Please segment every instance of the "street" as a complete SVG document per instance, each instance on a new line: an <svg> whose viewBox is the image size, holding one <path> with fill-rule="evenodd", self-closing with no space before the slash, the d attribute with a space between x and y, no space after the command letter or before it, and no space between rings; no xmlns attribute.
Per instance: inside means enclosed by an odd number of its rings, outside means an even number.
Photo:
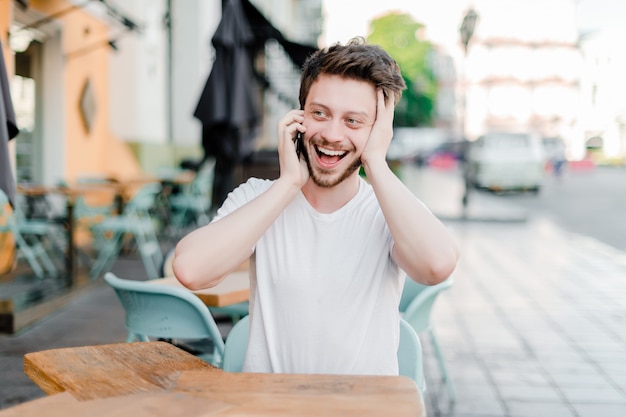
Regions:
<svg viewBox="0 0 626 417"><path fill-rule="evenodd" d="M554 224L564 231L589 237L622 251L626 251L626 222L624 218L626 211L626 167L599 167L589 170L565 170L561 178L556 178L546 172L545 184L538 194L530 192L515 192L495 193L490 191L471 189L469 195L469 202L464 219L461 203L464 188L460 170L441 170L430 167L423 168L407 165L402 167L401 176L403 180L432 211L441 219L452 224L459 220L497 222L507 222L516 221L535 222L545 220Z"/></svg>
<svg viewBox="0 0 626 417"><path fill-rule="evenodd" d="M548 174L545 185L538 195L530 193L514 193L498 195L498 198L527 210L529 218L546 218L559 226L566 231L591 237L626 252L626 169L622 167L597 167L590 171L577 171L566 170L562 178L558 179Z"/></svg>

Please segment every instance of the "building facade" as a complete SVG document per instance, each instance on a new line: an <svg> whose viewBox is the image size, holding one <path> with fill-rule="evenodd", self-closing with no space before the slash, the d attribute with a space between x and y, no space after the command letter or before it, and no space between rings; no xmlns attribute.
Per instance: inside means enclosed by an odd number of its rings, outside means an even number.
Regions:
<svg viewBox="0 0 626 417"><path fill-rule="evenodd" d="M612 163L623 163L626 153L626 86L626 55L623 50L623 40L626 36L626 29L611 29L582 35L580 39L580 45L584 63L584 72L581 88L583 105L580 122L583 130L582 143L585 149L592 153L597 158Z"/></svg>
<svg viewBox="0 0 626 417"><path fill-rule="evenodd" d="M0 38L11 78L11 89L21 132L11 146L18 181L50 185L92 175L124 178L146 173L155 173L162 167L175 167L184 159L202 158L200 122L192 116L215 57L210 40L221 19L222 0L190 0L175 2L165 0L101 1L83 2L67 0L0 0ZM295 41L304 41L315 44L321 27L321 7L319 1L282 0L257 0L252 2L284 35ZM276 88L292 92L299 68L284 76L280 52L271 52L276 46L268 43L263 65L268 76L276 79ZM271 146L275 130L269 127L283 108L272 104L273 92L265 92L264 127L258 139L259 146Z"/></svg>
<svg viewBox="0 0 626 417"><path fill-rule="evenodd" d="M464 84L466 99L466 113L465 134L472 139L483 133L494 130L531 131L545 137L562 137L572 150L577 147L581 135L580 118L581 109L580 88L582 76L582 60L578 45L575 2L567 0L553 0L545 2L505 1L482 0L474 2L479 19L466 56Z"/></svg>

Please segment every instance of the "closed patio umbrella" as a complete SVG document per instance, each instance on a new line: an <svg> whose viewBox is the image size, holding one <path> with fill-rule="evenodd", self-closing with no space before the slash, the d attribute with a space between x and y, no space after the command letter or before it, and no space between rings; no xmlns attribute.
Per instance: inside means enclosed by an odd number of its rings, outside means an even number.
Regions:
<svg viewBox="0 0 626 417"><path fill-rule="evenodd" d="M234 187L234 169L237 163L250 152L252 139L248 133L259 123L261 114L258 99L258 87L254 78L252 59L252 47L254 36L249 26L240 0L229 0L224 9L222 19L212 39L212 43L215 49L215 61L194 114L203 124L202 144L206 156L216 157L213 199L214 207L221 205L227 194Z"/></svg>
<svg viewBox="0 0 626 417"><path fill-rule="evenodd" d="M8 141L15 137L19 132L16 122L15 114L11 99L7 74L1 42L0 45L0 188L8 195L10 203L15 205L15 183L13 175L9 156Z"/></svg>
<svg viewBox="0 0 626 417"><path fill-rule="evenodd" d="M212 156L216 159L213 194L213 207L217 208L234 187L234 174L236 165L252 153L254 136L261 121L259 74L254 71L253 60L257 52L261 51L266 41L271 38L277 39L283 46L296 65L301 66L305 58L316 48L287 41L264 17L259 11L246 0L227 0L220 23L212 39L212 43L215 49L215 61L196 108L193 115L202 122L202 143L206 157Z"/></svg>
<svg viewBox="0 0 626 417"><path fill-rule="evenodd" d="M4 191L7 195L11 204L15 206L15 183L12 172L9 154L8 142L19 133L16 122L15 114L11 100L7 74L2 47L2 43L0 41L0 189ZM0 274L10 271L13 267L15 246L13 237L8 234L0 233Z"/></svg>

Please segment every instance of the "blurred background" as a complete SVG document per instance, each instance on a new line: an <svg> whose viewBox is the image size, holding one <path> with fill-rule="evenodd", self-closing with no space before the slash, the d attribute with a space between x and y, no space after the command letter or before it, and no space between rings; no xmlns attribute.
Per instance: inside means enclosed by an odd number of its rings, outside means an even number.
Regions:
<svg viewBox="0 0 626 417"><path fill-rule="evenodd" d="M438 146L454 156L460 148L446 142L472 141L489 132L525 133L546 143L543 159L565 158L575 168L586 168L593 164L623 164L626 144L626 108L623 100L626 84L622 76L626 62L620 42L625 36L618 23L626 16L626 6L619 2L559 0L541 1L491 0L431 2L394 0L368 5L355 1L237 0L251 22L251 41L247 43L254 69L253 82L259 105L258 117L238 128L237 139L243 144L233 157L236 164L258 150L275 148L275 121L287 110L296 106L300 55L309 47L321 47L359 35L388 49L401 66L409 87L396 115L397 139L389 157L425 161ZM3 0L0 4L0 32L20 134L10 147L17 182L55 183L88 174L127 176L180 164L183 159L203 159L203 127L208 124L194 115L217 53L211 41L229 1L101 1ZM441 158L434 163L450 163Z"/></svg>

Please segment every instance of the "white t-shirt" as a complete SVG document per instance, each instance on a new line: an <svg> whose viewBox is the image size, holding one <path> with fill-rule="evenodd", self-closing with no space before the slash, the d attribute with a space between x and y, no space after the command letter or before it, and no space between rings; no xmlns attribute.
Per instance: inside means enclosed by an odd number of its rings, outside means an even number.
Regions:
<svg viewBox="0 0 626 417"><path fill-rule="evenodd" d="M329 215L317 212L300 192L258 241L250 265L250 338L244 366L246 372L398 375L397 351L399 339L399 303L405 275L391 258L393 240L371 186L362 179L357 195L343 207ZM251 178L231 193L216 215L216 221L263 193L274 181Z"/></svg>

